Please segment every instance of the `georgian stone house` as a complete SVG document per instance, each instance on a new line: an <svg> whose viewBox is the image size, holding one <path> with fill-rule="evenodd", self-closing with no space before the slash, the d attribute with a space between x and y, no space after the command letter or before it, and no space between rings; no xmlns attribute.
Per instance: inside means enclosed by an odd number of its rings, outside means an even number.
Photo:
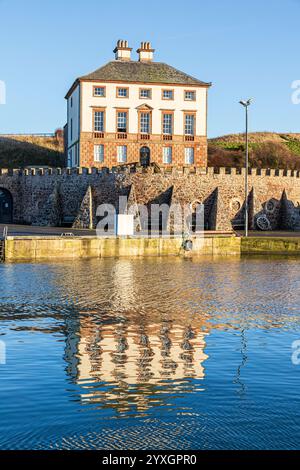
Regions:
<svg viewBox="0 0 300 470"><path fill-rule="evenodd" d="M138 62L131 59L131 49L126 41L119 40L114 50L115 60L109 62L95 71L76 80L66 95L68 115L66 132L67 140L66 147L69 167L108 167L138 162L144 165L154 162L161 166L206 166L207 160L207 92L211 84L203 82L164 63L152 61L154 52L149 42L142 42L138 51Z"/></svg>

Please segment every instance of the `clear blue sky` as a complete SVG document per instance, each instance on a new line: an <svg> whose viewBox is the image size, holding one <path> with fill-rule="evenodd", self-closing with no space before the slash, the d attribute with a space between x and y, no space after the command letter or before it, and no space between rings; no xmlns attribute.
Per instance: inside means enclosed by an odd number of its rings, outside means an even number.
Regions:
<svg viewBox="0 0 300 470"><path fill-rule="evenodd" d="M0 0L0 80L5 81L7 89L7 105L0 105L0 132L50 132L66 122L66 109L64 95L76 77L92 71L113 58L112 50L118 38L127 39L134 51L142 40L150 40L156 49L155 60L166 62L205 81L213 81L209 94L209 137L243 130L243 114L237 102L241 98L253 97L255 101L251 110L251 130L293 132L300 132L300 105L293 105L291 99L291 83L300 78L299 57L299 35L300 0L272 0L244 2L236 0L179 0L153 0L144 3L139 0L114 1L90 0L44 0Z"/></svg>

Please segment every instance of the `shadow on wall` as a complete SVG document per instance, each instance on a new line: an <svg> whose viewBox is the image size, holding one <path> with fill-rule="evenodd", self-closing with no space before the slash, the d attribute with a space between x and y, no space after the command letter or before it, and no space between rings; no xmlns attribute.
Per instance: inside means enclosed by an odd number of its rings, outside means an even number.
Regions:
<svg viewBox="0 0 300 470"><path fill-rule="evenodd" d="M249 230L261 230L265 231L280 230L289 230L296 231L300 230L300 207L299 203L295 204L290 200L288 198L285 190L284 190L280 199L272 198L261 203L255 201L253 188L249 194L248 198L249 216ZM231 222L234 229L244 229L244 225L245 203L243 203L240 208L232 219Z"/></svg>
<svg viewBox="0 0 300 470"><path fill-rule="evenodd" d="M63 141L54 136L55 137L23 136L19 138L14 136L12 137L0 136L0 168L23 168L27 166L38 166L61 167L65 166L65 159L63 151Z"/></svg>

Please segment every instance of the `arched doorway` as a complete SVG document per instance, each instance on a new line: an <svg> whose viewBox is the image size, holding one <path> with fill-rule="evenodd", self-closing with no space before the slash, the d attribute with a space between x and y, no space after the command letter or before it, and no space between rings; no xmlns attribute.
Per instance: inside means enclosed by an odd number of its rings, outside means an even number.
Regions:
<svg viewBox="0 0 300 470"><path fill-rule="evenodd" d="M13 218L13 200L11 194L8 190L1 188L0 189L0 223L11 223Z"/></svg>
<svg viewBox="0 0 300 470"><path fill-rule="evenodd" d="M141 166L142 166L146 167L150 165L150 148L146 146L143 146L140 150L140 162Z"/></svg>

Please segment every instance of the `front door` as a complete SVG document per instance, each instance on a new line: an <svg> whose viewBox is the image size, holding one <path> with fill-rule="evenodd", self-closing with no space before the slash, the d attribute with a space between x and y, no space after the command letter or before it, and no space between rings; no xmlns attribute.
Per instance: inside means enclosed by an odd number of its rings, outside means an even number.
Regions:
<svg viewBox="0 0 300 470"><path fill-rule="evenodd" d="M146 167L150 165L150 151L149 147L145 146L143 146L140 150L140 162L141 166L142 166Z"/></svg>
<svg viewBox="0 0 300 470"><path fill-rule="evenodd" d="M12 197L9 191L0 188L0 223L6 224L7 223L11 223L12 221Z"/></svg>

